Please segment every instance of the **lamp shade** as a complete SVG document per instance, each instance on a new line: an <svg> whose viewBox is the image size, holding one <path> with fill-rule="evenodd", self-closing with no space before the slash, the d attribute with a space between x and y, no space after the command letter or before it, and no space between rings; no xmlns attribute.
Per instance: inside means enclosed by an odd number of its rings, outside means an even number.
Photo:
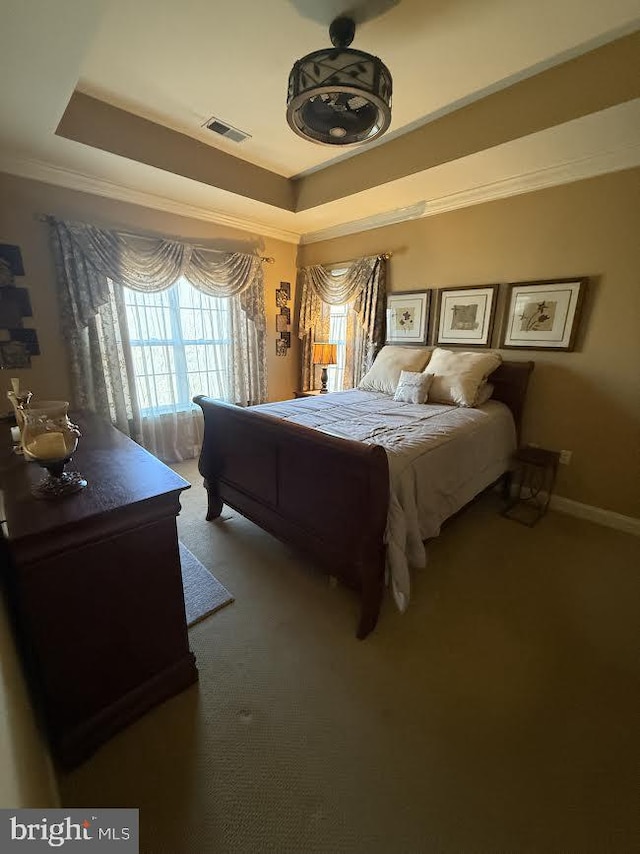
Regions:
<svg viewBox="0 0 640 854"><path fill-rule="evenodd" d="M319 365L329 365L337 363L337 345L329 343L315 343L313 346L313 363Z"/></svg>

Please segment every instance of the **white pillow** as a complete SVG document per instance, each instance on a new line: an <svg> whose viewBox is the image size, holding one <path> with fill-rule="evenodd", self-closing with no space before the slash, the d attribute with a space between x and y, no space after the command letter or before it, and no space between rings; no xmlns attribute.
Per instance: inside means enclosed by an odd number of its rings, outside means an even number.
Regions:
<svg viewBox="0 0 640 854"><path fill-rule="evenodd" d="M433 374L434 378L429 393L430 402L470 407L474 406L479 388L486 379L501 363L500 355L493 352L478 353L465 351L453 351L440 348L435 348L425 373Z"/></svg>
<svg viewBox="0 0 640 854"><path fill-rule="evenodd" d="M392 395L395 391L402 371L423 371L429 360L432 351L431 348L421 347L392 346L386 345L379 352L372 367L362 379L358 386L361 390L382 392Z"/></svg>
<svg viewBox="0 0 640 854"><path fill-rule="evenodd" d="M418 404L423 404L427 402L429 388L433 379L432 375L422 372L417 372L401 371L400 378L394 396L394 400L397 401Z"/></svg>
<svg viewBox="0 0 640 854"><path fill-rule="evenodd" d="M475 407L479 407L486 403L492 396L494 391L494 385L488 382L484 382L479 387L473 406Z"/></svg>

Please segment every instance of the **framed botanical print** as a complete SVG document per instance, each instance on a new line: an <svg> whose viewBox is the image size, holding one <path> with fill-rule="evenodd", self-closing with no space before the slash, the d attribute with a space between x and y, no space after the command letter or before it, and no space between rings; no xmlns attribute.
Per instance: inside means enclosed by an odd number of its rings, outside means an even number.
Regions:
<svg viewBox="0 0 640 854"><path fill-rule="evenodd" d="M438 322L436 332L436 343L470 347L490 347L497 297L498 285L493 285L445 288L438 291Z"/></svg>
<svg viewBox="0 0 640 854"><path fill-rule="evenodd" d="M503 320L501 347L506 348L573 350L587 283L587 278L572 278L510 284L506 302Z"/></svg>
<svg viewBox="0 0 640 854"><path fill-rule="evenodd" d="M386 312L386 343L393 344L427 344L430 301L431 293L428 289L424 291L399 292L388 294Z"/></svg>

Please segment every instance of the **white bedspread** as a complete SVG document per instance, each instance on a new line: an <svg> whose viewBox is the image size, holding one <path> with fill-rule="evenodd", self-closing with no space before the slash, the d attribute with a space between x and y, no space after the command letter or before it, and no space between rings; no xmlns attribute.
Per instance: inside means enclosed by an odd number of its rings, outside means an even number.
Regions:
<svg viewBox="0 0 640 854"><path fill-rule="evenodd" d="M477 409L439 405L402 403L385 394L352 390L258 406L253 409L340 437L382 446L387 454L390 478L390 503L386 531L387 561L393 595L400 610L405 610L410 600L410 567L423 567L426 563L425 540L438 534L442 523L503 473L516 446L515 426L509 409L502 403L491 401Z"/></svg>

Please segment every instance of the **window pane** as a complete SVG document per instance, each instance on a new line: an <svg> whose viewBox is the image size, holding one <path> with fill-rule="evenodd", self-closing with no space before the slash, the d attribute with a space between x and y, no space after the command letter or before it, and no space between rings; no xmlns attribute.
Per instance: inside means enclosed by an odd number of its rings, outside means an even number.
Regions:
<svg viewBox="0 0 640 854"><path fill-rule="evenodd" d="M201 293L184 280L180 280L172 289L156 293L144 293L123 289L129 335L131 340L136 387L141 408L149 413L155 408L189 408L193 406L191 398L199 393L213 397L229 399L228 369L231 340L229 301Z"/></svg>
<svg viewBox="0 0 640 854"><path fill-rule="evenodd" d="M339 306L330 306L330 342L337 344L337 364L327 367L328 382L327 384L329 391L337 391L343 388L346 353L347 320L350 304Z"/></svg>

